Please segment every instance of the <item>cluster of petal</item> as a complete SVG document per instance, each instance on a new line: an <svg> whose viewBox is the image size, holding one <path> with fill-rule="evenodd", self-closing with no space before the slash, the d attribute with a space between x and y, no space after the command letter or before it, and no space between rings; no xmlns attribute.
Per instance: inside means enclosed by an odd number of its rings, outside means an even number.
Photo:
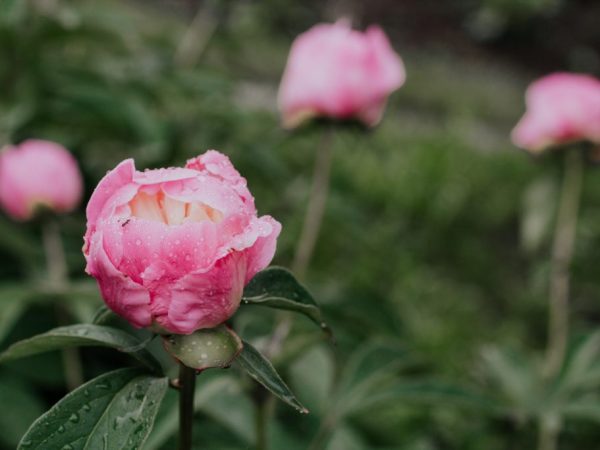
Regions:
<svg viewBox="0 0 600 450"><path fill-rule="evenodd" d="M600 143L600 80L588 75L565 73L555 73L542 78L534 82L528 89L526 93L526 112L513 131L512 136L513 142L520 147L536 153L552 146L583 140Z"/></svg>
<svg viewBox="0 0 600 450"><path fill-rule="evenodd" d="M137 327L151 327L161 332L180 334L188 334L202 328L212 328L226 321L238 308L244 287L256 273L266 267L274 256L277 238L281 229L280 224L269 216L258 217L253 198L246 186L246 182L223 154L212 150L187 162L186 167L136 171L133 160L125 160L103 178L92 195L87 208L87 231L85 237L84 252L87 262L87 272L96 278L103 298L111 309Z"/></svg>
<svg viewBox="0 0 600 450"><path fill-rule="evenodd" d="M352 30L348 22L340 21L333 24L319 24L297 37L292 46L280 87L278 100L284 127L292 129L311 117L325 117L342 120L349 119L357 119L369 126L375 126L381 119L389 94L400 87L405 82L405 71L402 61L392 48L384 32L378 26L372 26L364 32Z"/></svg>
<svg viewBox="0 0 600 450"><path fill-rule="evenodd" d="M38 207L45 207L55 212L60 213L71 211L78 205L82 197L83 187L82 177L77 162L70 152L60 145L53 142L40 140L27 140L19 145L7 147L0 152L0 205L14 219L23 221L31 219Z"/></svg>

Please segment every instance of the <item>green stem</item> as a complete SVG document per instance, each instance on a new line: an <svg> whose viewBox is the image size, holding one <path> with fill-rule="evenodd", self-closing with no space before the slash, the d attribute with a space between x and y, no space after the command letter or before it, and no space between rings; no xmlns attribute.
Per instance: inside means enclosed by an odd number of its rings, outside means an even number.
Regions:
<svg viewBox="0 0 600 450"><path fill-rule="evenodd" d="M583 156L580 150L576 148L566 152L564 164L564 175L559 202L552 250L551 271L549 287L549 306L548 339L544 371L545 377L550 380L559 374L565 358L569 334L569 300L570 268L574 252L578 214L582 187L583 169ZM539 421L538 450L556 450L561 429L560 423L550 423L542 417Z"/></svg>
<svg viewBox="0 0 600 450"><path fill-rule="evenodd" d="M210 1L205 3L197 12L192 22L186 31L177 48L174 57L174 62L176 66L185 68L194 66L199 62L207 48L219 25L219 21L214 12Z"/></svg>
<svg viewBox="0 0 600 450"><path fill-rule="evenodd" d="M583 167L582 153L576 148L566 153L564 164L564 176L559 203L552 251L551 272L549 290L549 308L548 341L545 372L548 378L557 375L564 361L568 339L569 329L569 306L568 301L570 276L569 271L573 256L582 183Z"/></svg>
<svg viewBox="0 0 600 450"><path fill-rule="evenodd" d="M62 240L60 234L60 229L56 221L49 219L44 224L42 230L43 243L46 256L48 280L50 289L59 293L64 291L67 287L69 282L68 277L68 273ZM84 381L83 370L80 358L79 351L75 348L64 348L61 353L67 388L71 391L80 386ZM61 303L56 303L56 318L59 325L67 325L69 322L68 313Z"/></svg>
<svg viewBox="0 0 600 450"><path fill-rule="evenodd" d="M538 427L538 450L558 450L558 439L560 432L560 426L555 423L550 423L542 418L539 422Z"/></svg>
<svg viewBox="0 0 600 450"><path fill-rule="evenodd" d="M292 265L292 270L298 278L303 281L317 241L321 227L328 195L331 169L333 157L333 127L329 127L322 136L318 147L316 156L311 190L309 195L308 204L304 219L303 226ZM277 325L266 348L267 356L278 354L291 329L292 321L292 315L288 312L282 312L279 316Z"/></svg>
<svg viewBox="0 0 600 450"><path fill-rule="evenodd" d="M259 387L260 391L255 391L258 395L255 396L256 415L255 416L256 440L256 450L268 450L268 431L269 419L272 414L274 406L274 397L267 392L264 388Z"/></svg>
<svg viewBox="0 0 600 450"><path fill-rule="evenodd" d="M325 448L329 440L330 435L332 431L335 426L336 420L334 415L328 414L322 421L318 430L308 447L308 450L321 450Z"/></svg>
<svg viewBox="0 0 600 450"><path fill-rule="evenodd" d="M196 375L196 371L180 363L179 380L178 379L180 401L179 406L179 450L192 450L192 430L194 410L194 399Z"/></svg>
<svg viewBox="0 0 600 450"><path fill-rule="evenodd" d="M300 280L304 278L318 238L324 214L329 188L330 175L333 157L333 148L332 144L333 130L331 126L323 135L319 146L317 150L312 184L302 230L297 246L295 255L292 266L292 270Z"/></svg>

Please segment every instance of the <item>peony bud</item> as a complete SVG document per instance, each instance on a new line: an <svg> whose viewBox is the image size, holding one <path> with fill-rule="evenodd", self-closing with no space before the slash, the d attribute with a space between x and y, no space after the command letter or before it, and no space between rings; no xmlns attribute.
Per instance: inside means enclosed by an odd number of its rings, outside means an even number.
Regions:
<svg viewBox="0 0 600 450"><path fill-rule="evenodd" d="M258 217L253 198L246 186L246 181L234 168L227 157L216 151L212 150L187 162L186 167L136 171L133 160L123 161L100 181L87 206L87 228L84 247L88 273L96 278L103 298L111 309L137 327L150 327L164 333L189 334L201 328L212 328L226 321L238 308L244 287L256 273L266 267L273 258L281 225L269 216Z"/></svg>
<svg viewBox="0 0 600 450"><path fill-rule="evenodd" d="M52 142L39 140L28 140L19 145L5 148L0 154L0 204L6 212L16 220L30 220L39 207L45 207L55 212L61 213L73 210L79 203L82 195L83 187L82 177L75 159L67 150L58 144Z"/></svg>
<svg viewBox="0 0 600 450"><path fill-rule="evenodd" d="M334 24L319 24L297 37L292 46L279 91L279 106L283 119L284 128L294 128L311 117L326 117L340 120L357 119L369 126L374 126L381 120L388 95L402 85L405 79L405 71L402 61L392 48L384 32L378 26L373 26L362 32L352 30L346 21L339 21Z"/></svg>
<svg viewBox="0 0 600 450"><path fill-rule="evenodd" d="M560 145L570 142L586 140L600 144L600 81L593 77L585 75L565 73L557 73L542 78L531 84L526 93L526 101L527 111L515 128L512 133L512 141L518 146L533 152L538 153L551 146Z"/></svg>

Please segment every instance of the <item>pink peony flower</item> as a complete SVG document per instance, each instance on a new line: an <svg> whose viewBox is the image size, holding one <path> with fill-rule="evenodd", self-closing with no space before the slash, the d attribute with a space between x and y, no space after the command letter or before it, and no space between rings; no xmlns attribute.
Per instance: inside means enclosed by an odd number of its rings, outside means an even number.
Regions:
<svg viewBox="0 0 600 450"><path fill-rule="evenodd" d="M539 152L548 147L575 141L588 140L600 144L600 81L593 77L585 75L565 73L557 73L542 78L533 83L527 90L526 95L527 111L515 128L512 133L513 142L518 146L534 152Z"/></svg>
<svg viewBox="0 0 600 450"><path fill-rule="evenodd" d="M79 203L82 195L83 187L82 177L76 160L67 150L58 144L52 142L40 140L28 140L17 146L8 147L0 152L0 204L8 214L17 220L27 220L31 218L39 207L43 206L60 213L73 210Z"/></svg>
<svg viewBox="0 0 600 450"><path fill-rule="evenodd" d="M246 186L246 181L235 169L227 157L216 151L212 150L187 162L186 167L136 171L133 160L125 160L103 178L95 190L87 207L87 229L83 251L87 261L86 271L97 280L102 296L109 307L137 327L151 327L161 332L180 334L189 334L201 328L212 328L226 321L238 308L244 287L256 273L266 267L273 258L281 225L269 216L258 217L253 198Z"/></svg>
<svg viewBox="0 0 600 450"><path fill-rule="evenodd" d="M372 26L365 32L354 31L346 21L339 21L334 24L319 24L297 37L292 46L279 91L279 107L282 114L284 128L294 128L310 117L321 116L337 119L357 119L369 126L374 126L381 120L388 95L402 85L405 79L405 71L402 61L392 48L384 32L378 26Z"/></svg>

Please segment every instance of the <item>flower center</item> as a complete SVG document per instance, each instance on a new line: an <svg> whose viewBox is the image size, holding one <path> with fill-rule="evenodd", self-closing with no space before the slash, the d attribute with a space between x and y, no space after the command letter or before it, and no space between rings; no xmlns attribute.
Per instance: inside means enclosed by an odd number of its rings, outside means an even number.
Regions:
<svg viewBox="0 0 600 450"><path fill-rule="evenodd" d="M217 223L221 221L223 217L221 212L209 206L202 203L184 202L171 198L160 192L156 194L150 194L143 192L138 192L134 198L129 203L132 217L161 222L170 225L178 225L189 222L202 222L208 220Z"/></svg>

